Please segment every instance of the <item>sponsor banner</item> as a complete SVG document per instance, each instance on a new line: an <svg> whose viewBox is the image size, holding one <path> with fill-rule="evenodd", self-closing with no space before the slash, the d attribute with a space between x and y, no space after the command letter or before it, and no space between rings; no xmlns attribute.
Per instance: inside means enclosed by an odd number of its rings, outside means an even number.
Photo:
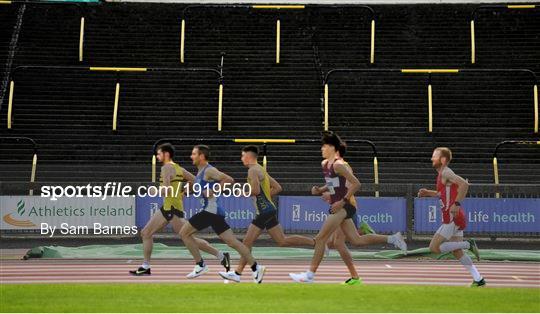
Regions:
<svg viewBox="0 0 540 314"><path fill-rule="evenodd" d="M226 214L225 219L232 228L247 228L255 216L255 209L251 198L243 197L220 197L218 202L225 210ZM162 205L163 201L162 197L137 197L136 202L137 215L136 216L136 224L139 229L143 228L154 213L159 210ZM183 198L185 218L188 219L197 213L202 209L201 201L193 196Z"/></svg>
<svg viewBox="0 0 540 314"><path fill-rule="evenodd" d="M487 233L502 232L507 233L540 232L540 198L527 199L519 198L467 198L461 203L465 211L468 222L465 232L482 233ZM416 198L414 202L414 230L419 233L426 232L432 233L438 229L442 222L442 214L440 210L440 202L438 198Z"/></svg>
<svg viewBox="0 0 540 314"><path fill-rule="evenodd" d="M47 226L60 228L60 224L66 224L70 226L85 226L92 230L98 224L112 226L133 226L135 223L135 198L113 197L109 197L105 200L94 198L85 197L67 198L64 197L54 201L38 196L0 196L0 214L2 218L0 224L0 229L4 230L27 229L41 229L43 224L49 225Z"/></svg>
<svg viewBox="0 0 540 314"><path fill-rule="evenodd" d="M323 201L320 197L314 196L279 196L279 220L285 230L303 230L316 231L320 229L329 212L329 204ZM382 197L378 198L372 197L357 197L358 208L357 217L359 222L364 221L370 224L376 232L385 233L391 233L399 231L406 232L406 202L405 198Z"/></svg>

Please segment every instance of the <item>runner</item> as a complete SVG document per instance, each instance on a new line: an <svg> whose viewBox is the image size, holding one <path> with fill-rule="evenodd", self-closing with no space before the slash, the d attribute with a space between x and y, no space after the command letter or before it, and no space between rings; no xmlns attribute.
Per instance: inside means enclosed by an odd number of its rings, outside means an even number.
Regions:
<svg viewBox="0 0 540 314"><path fill-rule="evenodd" d="M236 238L225 220L225 210L219 205L217 197L213 195L217 185L219 189L224 190L225 184L231 185L234 181L233 179L208 163L210 155L210 150L208 146L202 145L198 145L193 148L191 156L193 163L198 169L198 173L191 188L197 185L201 192L197 197L199 198L203 207L201 211L189 219L189 220L182 228L180 234L186 246L192 254L196 264L193 271L188 276L188 278L194 278L208 272L208 268L201 256L194 234L208 227L212 227L215 233L228 245L239 253L251 266L254 282L261 283L263 279L266 268L257 264L249 249Z"/></svg>
<svg viewBox="0 0 540 314"><path fill-rule="evenodd" d="M390 243L404 251L408 248L399 232L390 236L371 234L361 236L359 235L352 219L356 213L356 208L353 202L354 193L358 191L360 187L360 183L351 170L339 156L338 151L340 147L343 143L337 134L330 132L325 132L322 138L322 145L321 150L323 158L322 166L326 184L321 187L314 186L312 189L312 195L321 195L326 192L330 192L330 213L324 223L315 239L316 243L313 257L309 271L301 273L292 273L288 275L296 282L309 283L313 282L315 273L323 258L326 243L332 234L339 228L341 229L351 244L357 246L363 246L375 243ZM347 186L347 182L351 183Z"/></svg>
<svg viewBox="0 0 540 314"><path fill-rule="evenodd" d="M462 251L465 249L471 250L479 262L480 258L479 251L474 239L463 241L463 232L467 224L465 212L461 204L468 191L469 183L461 177L455 174L448 166L452 158L452 153L450 149L446 147L439 147L434 150L431 160L433 167L437 170L438 174L436 181L437 190L428 190L423 188L419 190L418 197L439 197L441 202L442 220L442 224L433 237L429 247L433 253L446 253L451 252L470 273L473 278L472 287L479 287L487 285L484 278L480 275L471 258Z"/></svg>
<svg viewBox="0 0 540 314"><path fill-rule="evenodd" d="M186 181L192 183L194 179L193 175L173 161L175 149L170 143L164 143L158 147L156 155L159 162L163 163L160 176L160 190L165 196L160 211L155 213L148 222L141 232L141 236L143 241L143 249L144 259L142 265L136 270L128 272L134 276L151 275L150 261L153 248L153 235L170 223L175 233L178 234L185 223L183 207L183 192L182 183ZM212 247L207 241L196 238L195 240L199 248L208 253L217 257L228 271L230 267L230 258L229 253L224 253Z"/></svg>
<svg viewBox="0 0 540 314"><path fill-rule="evenodd" d="M314 246L314 239L298 235L286 236L285 235L277 217L277 209L271 198L283 190L279 183L267 173L265 169L257 162L259 151L258 147L253 145L248 145L243 148L241 158L242 162L248 169L248 176L247 180L251 187L251 193L256 211L256 216L249 227L243 242L250 250L257 239L262 233L266 229L271 238L281 247L300 246ZM246 264L246 260L241 258L236 271L220 272L220 275L225 279L240 282L240 277Z"/></svg>

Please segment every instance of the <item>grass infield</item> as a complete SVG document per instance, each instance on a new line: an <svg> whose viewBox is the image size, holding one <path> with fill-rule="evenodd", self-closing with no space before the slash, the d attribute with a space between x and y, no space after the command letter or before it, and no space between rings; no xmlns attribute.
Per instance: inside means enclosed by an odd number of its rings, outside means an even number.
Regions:
<svg viewBox="0 0 540 314"><path fill-rule="evenodd" d="M528 288L478 288L438 286L374 285L345 286L333 284L315 284L309 285L293 284L215 284L206 283L202 284L20 284L6 284L0 286L1 312L212 312L216 313L229 312L540 312L540 289Z"/></svg>

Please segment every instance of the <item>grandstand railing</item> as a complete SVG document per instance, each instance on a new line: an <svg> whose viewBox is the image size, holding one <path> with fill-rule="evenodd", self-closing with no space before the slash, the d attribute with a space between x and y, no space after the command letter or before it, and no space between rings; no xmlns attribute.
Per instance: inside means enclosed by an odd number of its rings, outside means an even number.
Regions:
<svg viewBox="0 0 540 314"><path fill-rule="evenodd" d="M10 4L27 5L25 4L34 5L71 5L75 6L78 10L81 17L80 20L79 41L78 48L78 61L82 63L84 56L84 43L85 21L86 11L80 3L91 4L99 4L104 3L100 0L92 1L86 1L82 2L54 0L46 1L20 1L18 0L14 1L6 0L8 1L2 0L0 4Z"/></svg>
<svg viewBox="0 0 540 314"><path fill-rule="evenodd" d="M33 153L32 164L30 179L30 184L33 184L35 181L37 166L38 150L36 142L32 139L28 137L0 137L0 142L5 142L14 141L19 143L25 141L25 142L29 142L32 146ZM29 195L33 195L33 189L31 186L29 190Z"/></svg>
<svg viewBox="0 0 540 314"><path fill-rule="evenodd" d="M313 6L314 8L329 9L360 9L368 12L371 20L371 24L370 47L370 52L369 54L370 64L375 64L375 33L376 29L375 12L373 8L367 5L345 4L337 4L335 5L319 5ZM312 44L318 46L318 41L317 37L319 31L315 30L312 39Z"/></svg>
<svg viewBox="0 0 540 314"><path fill-rule="evenodd" d="M518 9L535 9L537 5L531 4L521 4L517 5L482 5L474 9L471 15L470 29L471 39L471 63L474 64L476 63L476 52L475 31L475 19L478 11L483 10L492 9L490 10L507 9L513 10Z"/></svg>
<svg viewBox="0 0 540 314"><path fill-rule="evenodd" d="M516 146L527 146L540 145L540 140L536 141L524 140L507 140L501 142L497 144L493 152L493 164L494 182L496 190L496 197L499 198L500 196L498 189L500 183L499 176L498 165L498 161L497 156L500 148L504 146L509 146L513 145Z"/></svg>
<svg viewBox="0 0 540 314"><path fill-rule="evenodd" d="M372 65L375 61L375 11L370 6L364 5L316 5L312 6L300 5L253 5L231 4L203 4L199 5L188 5L182 12L181 22L180 51L180 62L185 63L185 50L186 28L186 21L189 11L194 9L209 8L231 8L263 10L275 10L279 12L282 10L296 10L308 8L328 8L332 9L349 8L360 9L368 11L370 14L371 22L370 57L370 62ZM276 18L276 63L280 64L281 34L281 22L278 14ZM316 36L316 31L313 37L312 35L312 41Z"/></svg>
<svg viewBox="0 0 540 314"><path fill-rule="evenodd" d="M534 116L533 129L534 133L539 133L539 116L538 93L538 78L535 72L529 69L402 69L382 68L378 69L372 68L343 68L339 69L332 69L328 71L324 77L323 84L323 91L324 95L321 106L324 114L324 130L329 130L329 85L330 79L334 73L375 73L379 72L384 73L402 73L407 74L411 73L428 74L428 132L432 134L433 128L432 90L431 83L431 74L447 74L470 73L493 73L497 72L504 73L525 73L530 75L532 79Z"/></svg>
<svg viewBox="0 0 540 314"><path fill-rule="evenodd" d="M184 8L182 12L181 23L180 58L180 62L183 63L185 62L185 46L186 18L187 14L190 10L204 8L228 8L255 9L285 10L292 10L303 9L306 7L303 5L253 5L231 4L206 4L204 5L190 5ZM279 17L276 20L276 63L279 64L280 62L280 54L281 32L281 23Z"/></svg>
<svg viewBox="0 0 540 314"><path fill-rule="evenodd" d="M267 144L311 144L320 143L320 139L267 139L245 138L162 138L155 142L152 149L153 154L152 157L152 182L156 182L156 154L158 145L167 142L171 142L187 144L216 143L256 144L263 144L263 165L266 169L267 161ZM372 141L359 139L348 139L347 143L367 144L372 149L373 157L375 196L379 198L379 192L377 188L379 184L379 174L377 152L376 146Z"/></svg>
<svg viewBox="0 0 540 314"><path fill-rule="evenodd" d="M305 9L307 5L253 5L231 4L208 4L204 5L189 5L183 9L181 19L180 54L180 62L184 63L186 21L186 18L189 11L198 8L231 8L254 9L269 9L278 11L290 9ZM20 4L43 5L73 5L77 7L80 13L80 29L79 33L78 58L79 62L83 62L84 48L85 16L85 10L81 3L89 4L104 3L100 0L94 1L77 2L57 1L21 1L1 0L0 4ZM475 21L478 11L491 9L492 10L508 9L512 10L519 9L536 9L538 6L534 4L519 4L517 5L482 5L477 7L472 11L470 19L471 53L471 63L476 64L476 58ZM372 65L375 61L375 11L370 6L364 5L349 4L339 5L323 5L307 6L310 8L353 8L364 9L370 12L371 18L370 62ZM276 63L280 63L280 20L278 16L276 20Z"/></svg>
<svg viewBox="0 0 540 314"><path fill-rule="evenodd" d="M201 72L214 73L218 78L219 84L218 107L218 131L221 131L222 127L223 93L223 63L224 57L222 54L220 66L217 69L213 68L184 68L162 67L150 67L146 68L138 67L93 67L71 66L36 66L32 65L28 66L17 66L10 74L10 88L8 101L7 120L7 128L11 130L13 119L13 108L15 84L15 75L19 72L30 69L35 69L47 71L69 70L78 71L98 71L115 72L116 74L115 94L112 129L113 131L117 131L117 116L119 103L120 81L120 73L123 72Z"/></svg>

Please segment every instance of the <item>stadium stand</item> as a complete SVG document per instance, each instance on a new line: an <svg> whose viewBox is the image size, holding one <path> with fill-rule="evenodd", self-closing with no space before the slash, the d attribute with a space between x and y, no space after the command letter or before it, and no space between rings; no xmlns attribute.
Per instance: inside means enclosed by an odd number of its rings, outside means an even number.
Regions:
<svg viewBox="0 0 540 314"><path fill-rule="evenodd" d="M347 139L373 140L377 148L381 183L432 183L435 175L429 161L433 146L450 146L455 153L454 168L473 183L493 183L492 157L496 144L504 140L540 140L534 129L533 85L540 72L540 9L481 8L477 5L372 5L372 11L359 7L307 6L303 9L277 10L252 8L248 6L199 8L178 4L91 3L76 5L0 4L0 62L9 66L1 68L0 136L27 136L38 142L39 162L36 181L74 182L105 181L148 182L152 176L150 164L153 142L163 138L317 138L324 127L324 76L334 68L376 70L368 72L335 73L328 83L328 125ZM320 179L318 144L291 144L287 145L268 145L269 170L283 183L318 183ZM500 181L506 183L540 183L540 146L508 145L498 151ZM1 145L0 154L0 177L5 181L25 181L29 177L32 151L30 146ZM245 176L239 158L239 146L211 145L215 149L216 165L237 178ZM365 183L373 180L372 154L369 146L351 144L349 158ZM123 71L90 71L89 67L202 68L220 70L223 55L223 80L211 72ZM433 73L401 73L401 69L527 69L533 71ZM177 143L179 162L187 164L191 143ZM11 129L7 127L9 81L14 80ZM428 83L432 87L433 119L432 133L428 129ZM223 107L222 130L218 131L219 83L223 83ZM471 63L471 18L475 25L475 64ZM184 59L182 64L180 44L182 17L185 24ZM117 82L118 96L117 128L113 130L113 115ZM279 19L280 50L277 64L276 38ZM80 47L81 14L85 18L83 43ZM375 23L374 50L371 54L372 19ZM9 75L18 67L30 65L49 68L18 68L14 76Z"/></svg>

